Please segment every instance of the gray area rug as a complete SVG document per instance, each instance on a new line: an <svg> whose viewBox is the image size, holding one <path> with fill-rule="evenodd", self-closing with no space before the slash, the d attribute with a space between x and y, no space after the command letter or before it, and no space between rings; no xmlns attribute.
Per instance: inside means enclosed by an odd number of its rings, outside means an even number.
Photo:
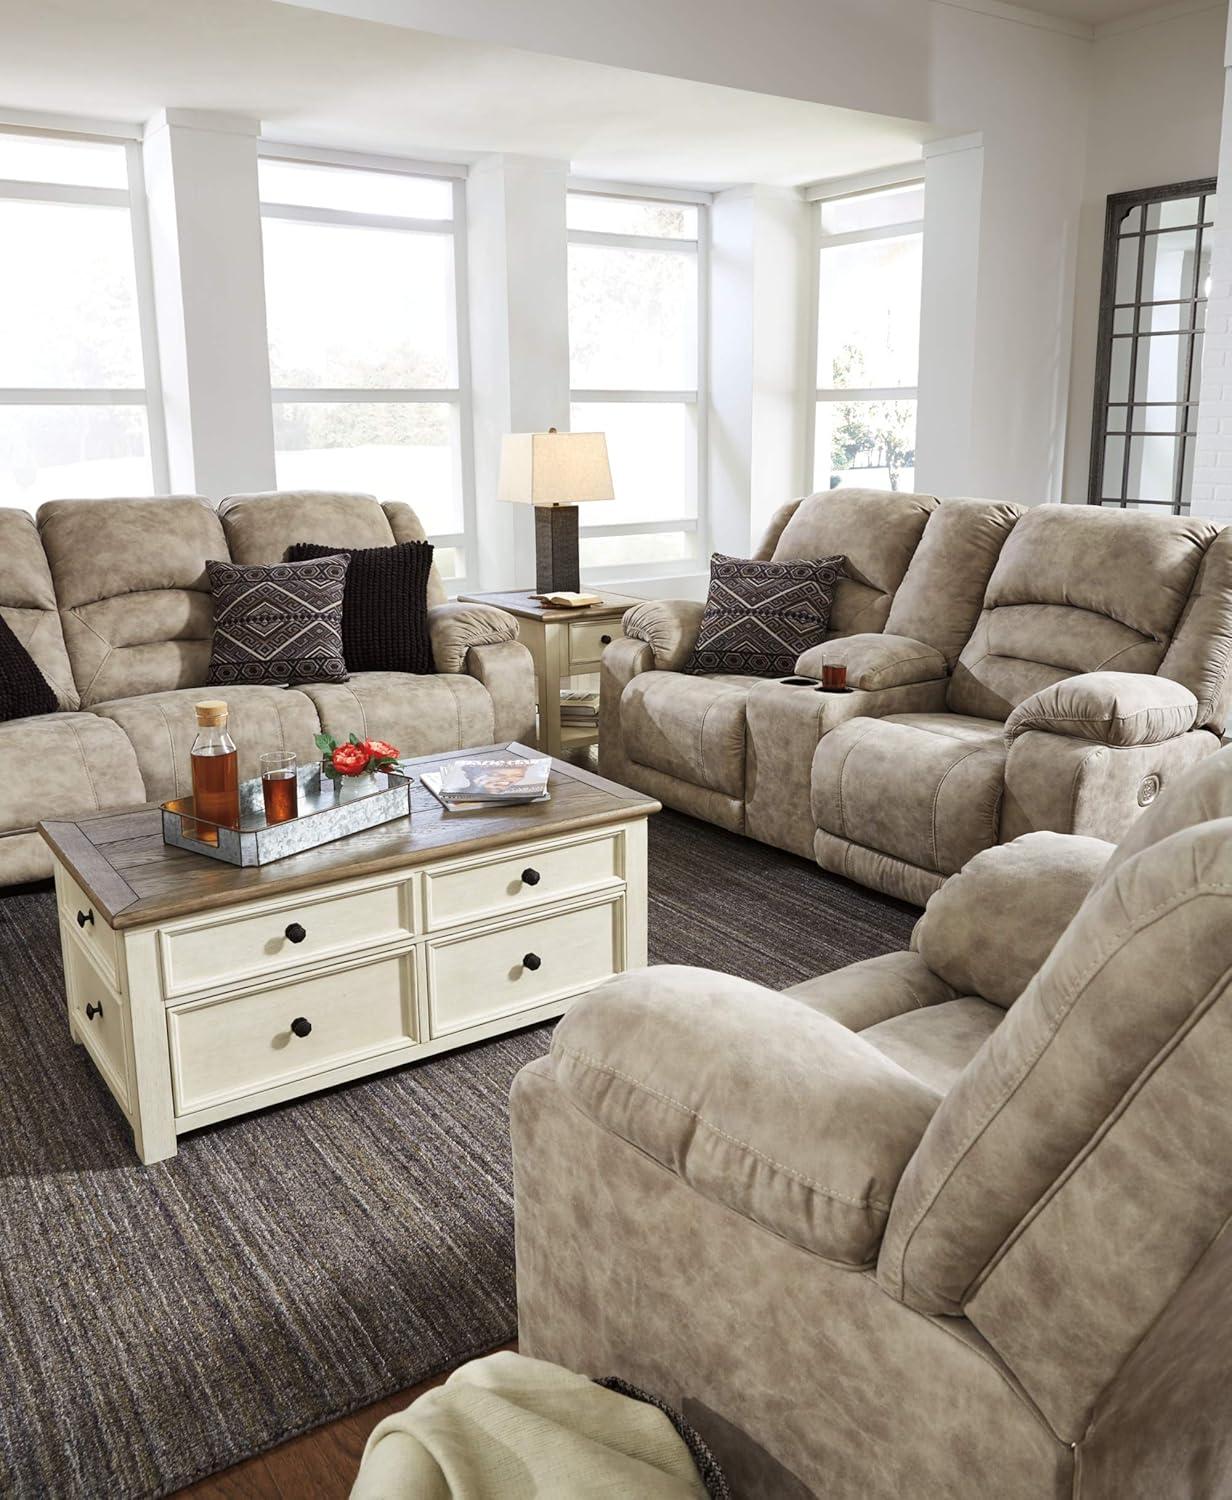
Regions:
<svg viewBox="0 0 1232 1500"><path fill-rule="evenodd" d="M27 1500L158 1496L509 1340L516 1326L506 1093L517 1069L547 1049L551 1027L541 1026L188 1136L173 1161L141 1168L122 1117L66 1029L53 897L36 892L0 898L0 1495ZM666 812L651 821L651 961L707 965L781 987L853 960L906 946L915 910L826 875L806 862Z"/></svg>

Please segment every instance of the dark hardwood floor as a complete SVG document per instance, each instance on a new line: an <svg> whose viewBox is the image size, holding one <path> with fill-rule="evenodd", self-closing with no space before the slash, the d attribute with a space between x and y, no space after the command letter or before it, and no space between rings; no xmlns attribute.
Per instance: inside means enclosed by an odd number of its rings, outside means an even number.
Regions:
<svg viewBox="0 0 1232 1500"><path fill-rule="evenodd" d="M445 1373L386 1398L345 1417L336 1420L178 1492L173 1500L345 1500L354 1482L368 1436L381 1419L403 1409L424 1392L444 1383L450 1372ZM502 1347L516 1350L513 1343Z"/></svg>

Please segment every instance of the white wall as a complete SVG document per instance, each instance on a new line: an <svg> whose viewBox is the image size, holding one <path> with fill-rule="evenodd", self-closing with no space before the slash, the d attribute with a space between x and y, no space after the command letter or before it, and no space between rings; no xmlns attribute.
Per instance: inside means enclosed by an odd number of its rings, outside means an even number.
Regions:
<svg viewBox="0 0 1232 1500"><path fill-rule="evenodd" d="M1223 50L1228 8L1222 3L1186 14L1172 11L1129 29L1102 32L1093 43L1091 101L1086 170L1082 198L1063 497L1067 502L1086 502L1106 198L1109 194L1217 175L1224 85Z"/></svg>

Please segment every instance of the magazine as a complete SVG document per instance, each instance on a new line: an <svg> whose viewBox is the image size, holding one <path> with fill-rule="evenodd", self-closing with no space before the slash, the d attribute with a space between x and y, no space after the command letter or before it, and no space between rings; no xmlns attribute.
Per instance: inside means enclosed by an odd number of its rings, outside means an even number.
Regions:
<svg viewBox="0 0 1232 1500"><path fill-rule="evenodd" d="M423 772L419 778L422 784L448 812L466 814L489 812L497 803L470 800L457 800L449 797L441 790L441 776L439 772ZM550 792L545 790L541 795L529 796L523 795L505 801L498 805L510 806L546 803L552 801Z"/></svg>
<svg viewBox="0 0 1232 1500"><path fill-rule="evenodd" d="M481 758L455 760L443 763L440 768L441 793L451 801L501 803L528 801L540 797L546 792L551 765L550 758L544 757L528 760L515 756L505 755Z"/></svg>

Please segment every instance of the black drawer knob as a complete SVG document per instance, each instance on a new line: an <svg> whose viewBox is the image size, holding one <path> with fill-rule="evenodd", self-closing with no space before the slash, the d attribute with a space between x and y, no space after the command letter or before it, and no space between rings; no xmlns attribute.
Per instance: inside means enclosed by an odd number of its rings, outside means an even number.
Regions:
<svg viewBox="0 0 1232 1500"><path fill-rule="evenodd" d="M295 945L305 940L306 936L306 930L301 924L293 922L286 927L285 932L286 939Z"/></svg>
<svg viewBox="0 0 1232 1500"><path fill-rule="evenodd" d="M92 908L85 912L79 910L76 914L76 919L80 928L84 929L87 924L95 924L95 917Z"/></svg>
<svg viewBox="0 0 1232 1500"><path fill-rule="evenodd" d="M612 637L608 634L603 634L600 638L601 644L605 646L612 643Z"/></svg>
<svg viewBox="0 0 1232 1500"><path fill-rule="evenodd" d="M524 955L522 962L523 967L528 970L533 971L540 969L542 961L538 955L532 952Z"/></svg>
<svg viewBox="0 0 1232 1500"><path fill-rule="evenodd" d="M541 879L540 873L532 867L527 867L521 874L521 881L524 885L531 886L537 885Z"/></svg>
<svg viewBox="0 0 1232 1500"><path fill-rule="evenodd" d="M292 1020L290 1029L296 1037L305 1038L312 1032L312 1024L305 1018L299 1017Z"/></svg>
<svg viewBox="0 0 1232 1500"><path fill-rule="evenodd" d="M103 1007L100 1001L98 1004L87 1004L85 1011L88 1020L92 1020L103 1015Z"/></svg>

